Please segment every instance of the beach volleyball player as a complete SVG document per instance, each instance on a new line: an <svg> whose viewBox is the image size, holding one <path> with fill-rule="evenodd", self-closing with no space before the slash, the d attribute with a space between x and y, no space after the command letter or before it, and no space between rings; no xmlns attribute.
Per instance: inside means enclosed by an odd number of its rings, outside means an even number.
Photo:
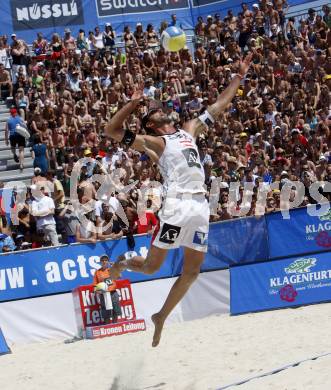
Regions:
<svg viewBox="0 0 331 390"><path fill-rule="evenodd" d="M235 95L242 79L249 69L251 58L250 53L238 66L238 73L234 75L229 85L220 95L215 103L208 107L206 112L197 118L185 123L180 131L176 129L166 114L160 109L153 109L143 118L143 125L147 134L141 135L122 128L124 122L136 108L143 96L143 89L137 89L132 96L131 101L115 114L106 127L106 131L108 136L150 156L153 161L157 162L163 178L163 202L159 214L160 226L153 240L146 259L140 256L136 256L128 260L122 259L115 263L110 271L113 278L117 279L123 270L127 269L147 274L152 274L160 268L167 254L167 250L182 246L184 250L183 270L181 275L173 285L160 311L151 317L155 327L152 346L158 346L164 323L169 314L183 297L197 277L207 249L207 243L209 223L209 206L205 196L204 182L205 177L195 140L203 130L214 122L227 107Z"/></svg>

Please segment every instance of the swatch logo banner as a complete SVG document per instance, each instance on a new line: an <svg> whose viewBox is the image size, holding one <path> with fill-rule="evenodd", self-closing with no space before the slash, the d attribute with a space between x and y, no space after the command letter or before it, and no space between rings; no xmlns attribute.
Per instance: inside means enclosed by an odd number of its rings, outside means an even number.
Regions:
<svg viewBox="0 0 331 390"><path fill-rule="evenodd" d="M188 0L96 0L97 10L99 17L111 16L120 14L143 13L148 12L170 10L174 10L188 7Z"/></svg>
<svg viewBox="0 0 331 390"><path fill-rule="evenodd" d="M61 0L31 1L11 0L11 6L14 31L32 29L43 27L65 26L70 25L77 25L84 24L84 20L82 4L82 0Z"/></svg>

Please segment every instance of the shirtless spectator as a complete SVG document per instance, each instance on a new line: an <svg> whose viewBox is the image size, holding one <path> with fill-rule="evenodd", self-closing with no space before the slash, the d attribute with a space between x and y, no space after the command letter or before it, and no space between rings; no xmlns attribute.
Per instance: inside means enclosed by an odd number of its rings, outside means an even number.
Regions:
<svg viewBox="0 0 331 390"><path fill-rule="evenodd" d="M9 97L12 97L13 95L13 86L9 72L6 70L3 63L0 63L0 98L2 99L4 96L3 92L6 90L9 92Z"/></svg>

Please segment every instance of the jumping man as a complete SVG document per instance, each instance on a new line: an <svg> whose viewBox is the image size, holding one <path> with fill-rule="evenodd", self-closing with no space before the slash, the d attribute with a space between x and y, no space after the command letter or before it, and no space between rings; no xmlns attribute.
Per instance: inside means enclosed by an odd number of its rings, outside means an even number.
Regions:
<svg viewBox="0 0 331 390"><path fill-rule="evenodd" d="M147 274L153 274L160 268L169 250L183 246L184 250L183 271L172 287L160 311L151 317L155 327L152 345L154 348L159 344L164 323L170 313L186 293L199 274L207 248L207 242L209 226L209 206L205 196L204 182L205 178L204 171L199 156L196 139L203 130L214 122L227 107L236 94L241 80L248 71L252 57L250 53L239 65L237 74L233 78L229 85L220 95L215 103L209 107L200 117L185 123L183 129L177 130L168 117L161 109L153 109L144 117L143 122L147 135L140 135L123 129L123 123L136 108L144 92L140 89L134 92L130 102L117 112L106 127L106 132L110 137L150 156L153 161L157 162L164 180L163 189L163 204L159 212L160 226L149 251L146 259L141 256L136 256L128 260L123 259L114 264L111 270L112 279L118 278L123 270L127 269Z"/></svg>

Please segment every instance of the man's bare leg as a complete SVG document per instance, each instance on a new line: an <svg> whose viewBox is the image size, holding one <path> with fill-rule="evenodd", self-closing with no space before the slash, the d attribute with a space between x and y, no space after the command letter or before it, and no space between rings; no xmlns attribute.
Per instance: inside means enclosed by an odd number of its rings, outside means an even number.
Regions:
<svg viewBox="0 0 331 390"><path fill-rule="evenodd" d="M20 169L22 170L24 167L24 148L25 147L21 146L19 148L19 159Z"/></svg>
<svg viewBox="0 0 331 390"><path fill-rule="evenodd" d="M184 296L199 274L201 265L204 259L205 254L201 252L189 248L185 248L184 253L184 257L183 270L181 276L176 281L172 287L161 310L153 315L152 318L155 328L152 345L154 348L159 344L164 323L171 312Z"/></svg>
<svg viewBox="0 0 331 390"><path fill-rule="evenodd" d="M183 297L186 293L199 274L201 265L206 254L189 248L184 248L184 256L183 271L181 276L177 280L172 287L161 310L157 313L153 314L152 319L155 327L152 345L155 348L159 343L164 323L170 313ZM114 265L111 270L111 275L115 278L125 269L129 269L135 272L139 272L147 274L155 273L161 266L167 254L167 250L152 246L146 259L140 256L136 256L128 260L122 260Z"/></svg>

